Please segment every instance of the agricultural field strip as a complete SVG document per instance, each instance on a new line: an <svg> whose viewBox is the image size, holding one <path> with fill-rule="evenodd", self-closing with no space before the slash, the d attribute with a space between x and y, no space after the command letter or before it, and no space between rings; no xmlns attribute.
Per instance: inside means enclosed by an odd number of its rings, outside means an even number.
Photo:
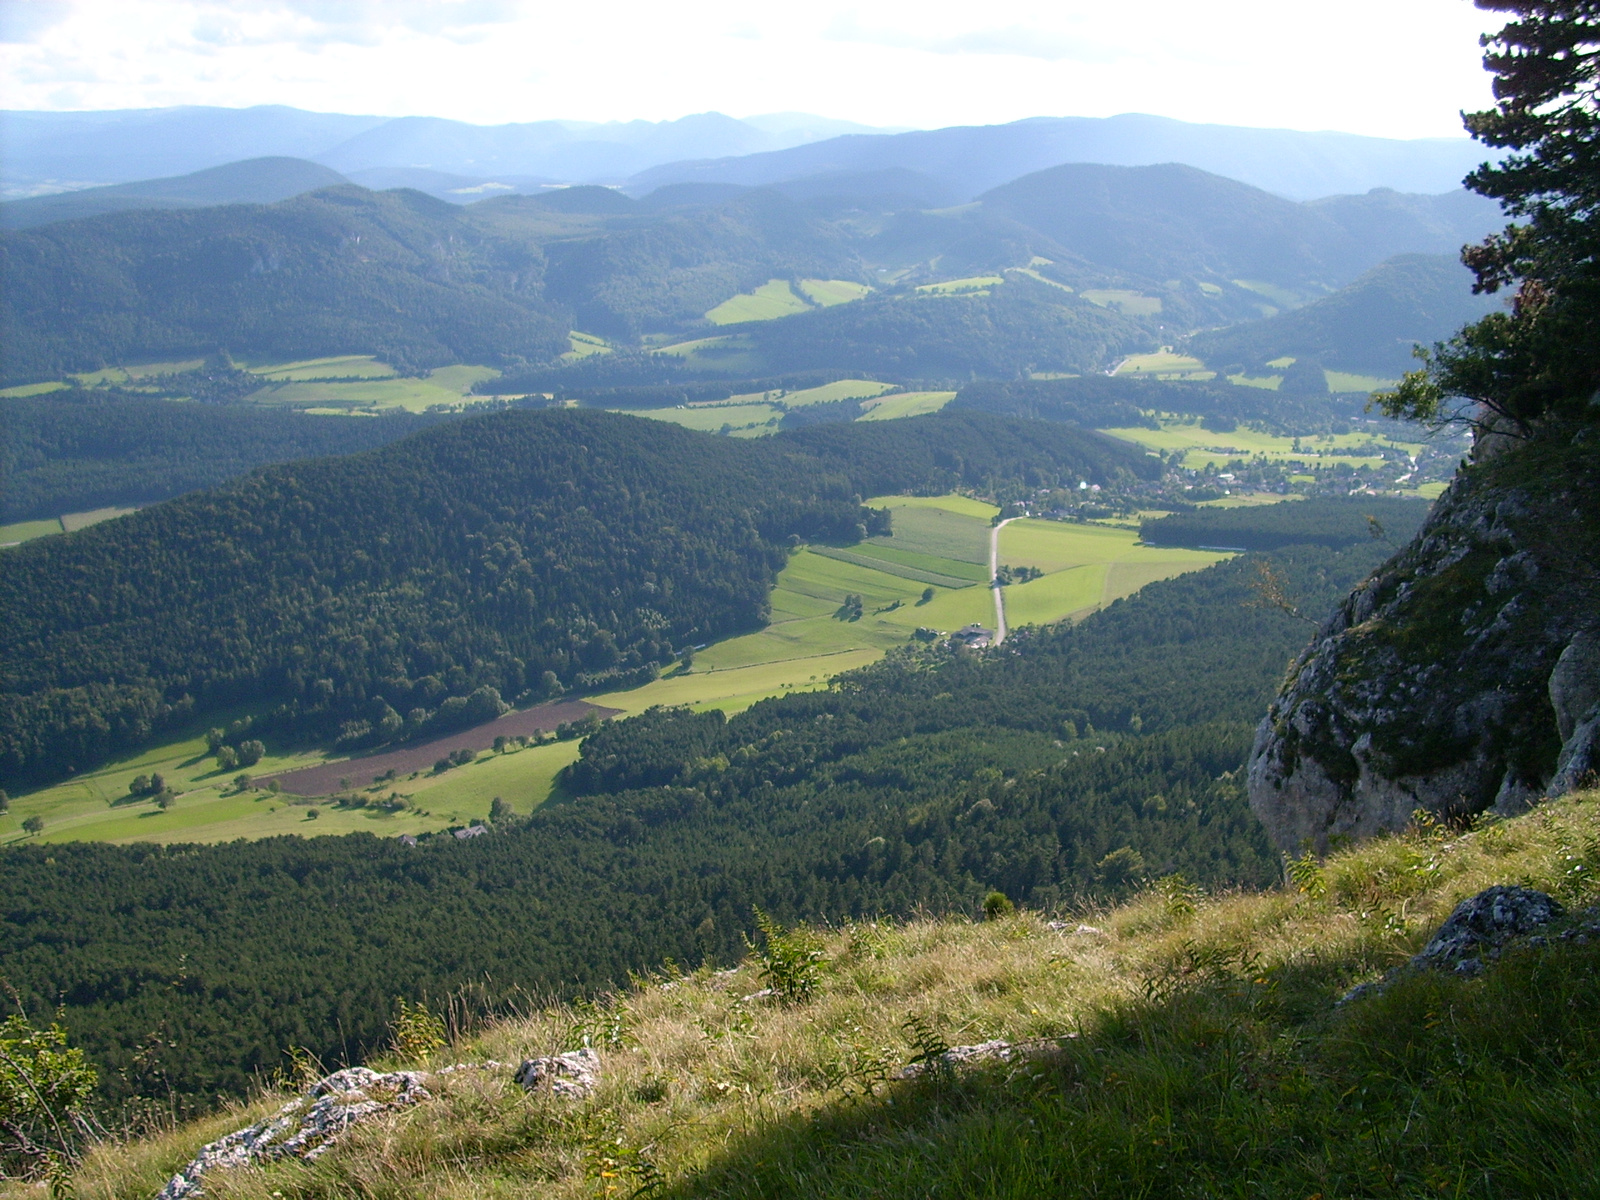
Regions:
<svg viewBox="0 0 1600 1200"><path fill-rule="evenodd" d="M938 573L898 563L875 556L860 554L834 547L813 545L810 551L821 556L866 567L903 578L956 589L974 586L976 581Z"/></svg>

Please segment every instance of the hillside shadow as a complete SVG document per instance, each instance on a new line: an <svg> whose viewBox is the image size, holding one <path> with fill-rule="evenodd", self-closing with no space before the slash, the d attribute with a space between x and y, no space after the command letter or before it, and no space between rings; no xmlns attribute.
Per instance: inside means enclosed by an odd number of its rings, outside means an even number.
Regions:
<svg viewBox="0 0 1600 1200"><path fill-rule="evenodd" d="M690 1178L651 1193L680 1200L703 1197L1148 1196L1489 1195L1470 1181L1494 1179L1497 1195L1588 1195L1600 1161L1600 1098L1582 1080L1600 1047L1600 993L1592 985L1600 947L1567 945L1519 951L1476 980L1429 972L1396 981L1385 992L1335 1007L1353 964L1332 963L1169 987L1156 981L1148 996L1103 1014L1081 1035L1010 1063L994 1062L866 1088L846 1082L822 1108L760 1124L729 1141Z"/></svg>

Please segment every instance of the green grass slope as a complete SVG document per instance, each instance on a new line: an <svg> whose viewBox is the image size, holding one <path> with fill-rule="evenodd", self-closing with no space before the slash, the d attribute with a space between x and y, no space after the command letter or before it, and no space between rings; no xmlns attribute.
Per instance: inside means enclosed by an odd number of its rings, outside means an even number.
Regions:
<svg viewBox="0 0 1600 1200"><path fill-rule="evenodd" d="M523 1093L506 1067L431 1078L432 1099L354 1130L314 1163L291 1161L206 1177L207 1194L254 1198L368 1195L581 1197L648 1193L676 1197L1160 1196L1481 1198L1591 1195L1600 1160L1594 1066L1600 1055L1600 946L1555 939L1511 951L1478 978L1424 972L1340 1007L1339 995L1414 953L1456 902L1491 884L1523 881L1577 907L1595 901L1600 794L1588 791L1511 821L1455 830L1432 825L1345 851L1297 872L1298 886L1206 895L1175 877L1155 881L1121 907L1028 912L980 923L961 916L791 931L729 971L663 969L582 1007L554 1007L459 1032L448 1047L379 1064L423 1068L596 1048L603 1068L598 1092L580 1101ZM269 1087L246 1104L196 1123L92 1150L71 1181L85 1200L144 1200L211 1138L275 1111L288 1095ZM918 1057L995 1038L1035 1045L1032 1055L897 1078ZM785 981L798 984L787 1001L762 990Z"/></svg>

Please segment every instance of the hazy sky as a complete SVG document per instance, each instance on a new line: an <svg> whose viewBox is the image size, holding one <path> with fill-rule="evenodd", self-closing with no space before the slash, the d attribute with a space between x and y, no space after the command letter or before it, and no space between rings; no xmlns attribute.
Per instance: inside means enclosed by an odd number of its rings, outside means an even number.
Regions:
<svg viewBox="0 0 1600 1200"><path fill-rule="evenodd" d="M749 0L232 0L0 0L0 105L13 108L70 109L281 103L314 110L383 115L428 114L486 123L554 118L659 120L714 109L738 116L798 110L874 124L928 127L1005 121L1035 115L1105 115L1138 110L1188 120L1412 137L1461 134L1458 112L1490 101L1476 37L1496 22L1464 0L1060 0L1054 2L911 0L753 2Z"/></svg>

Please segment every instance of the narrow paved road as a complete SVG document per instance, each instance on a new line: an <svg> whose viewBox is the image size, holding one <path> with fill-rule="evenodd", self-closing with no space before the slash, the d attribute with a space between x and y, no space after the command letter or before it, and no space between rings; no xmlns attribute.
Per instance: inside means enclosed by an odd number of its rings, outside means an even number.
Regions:
<svg viewBox="0 0 1600 1200"><path fill-rule="evenodd" d="M1003 589L996 583L998 572L998 542L1000 531L1006 525L1019 518L1011 518L1002 521L992 528L989 565L995 610L996 626L995 646L1003 643L1007 634L1003 597Z"/></svg>

